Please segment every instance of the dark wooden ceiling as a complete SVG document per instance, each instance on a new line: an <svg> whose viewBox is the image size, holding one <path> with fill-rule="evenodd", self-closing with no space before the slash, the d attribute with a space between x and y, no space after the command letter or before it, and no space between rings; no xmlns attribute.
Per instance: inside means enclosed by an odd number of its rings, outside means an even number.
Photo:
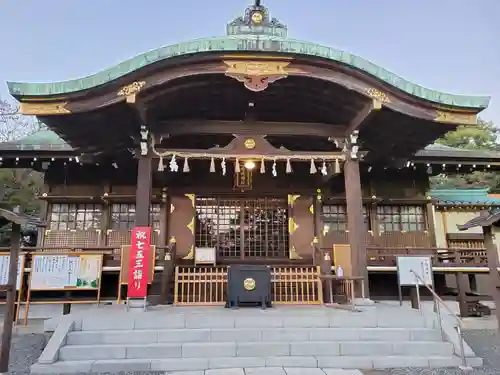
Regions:
<svg viewBox="0 0 500 375"><path fill-rule="evenodd" d="M147 104L147 122L155 134L168 134L168 122L184 120L242 121L250 124L257 121L279 122L323 123L331 127L341 125L346 128L371 99L345 87L323 80L307 77L290 76L270 84L266 90L259 92L248 91L241 82L221 74L205 74L177 79L148 92L136 99ZM135 147L133 137L137 137L141 122L134 107L123 102L86 113L41 118L50 128L60 134L69 144L83 153L103 152L111 154ZM369 151L373 159L410 156L448 131L453 130L454 126L414 118L384 108L370 117L360 128L360 139L363 148ZM290 137L276 136L268 138L275 145L299 150L333 150L335 146L327 141L327 137L299 137L290 133ZM203 141L194 137L174 137L168 141L168 147L189 148L213 147L216 143L223 148L233 132L228 132L227 136L208 137L205 133Z"/></svg>

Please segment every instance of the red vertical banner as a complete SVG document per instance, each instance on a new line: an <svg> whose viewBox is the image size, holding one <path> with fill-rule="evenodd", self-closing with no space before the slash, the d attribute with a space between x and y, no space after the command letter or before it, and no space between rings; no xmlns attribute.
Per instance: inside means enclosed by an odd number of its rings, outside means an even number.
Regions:
<svg viewBox="0 0 500 375"><path fill-rule="evenodd" d="M151 249L150 245L151 241L151 227L133 227L131 234L131 243L128 276L128 283L127 298L146 298L147 296L148 278L151 266L150 261L152 257L150 253Z"/></svg>

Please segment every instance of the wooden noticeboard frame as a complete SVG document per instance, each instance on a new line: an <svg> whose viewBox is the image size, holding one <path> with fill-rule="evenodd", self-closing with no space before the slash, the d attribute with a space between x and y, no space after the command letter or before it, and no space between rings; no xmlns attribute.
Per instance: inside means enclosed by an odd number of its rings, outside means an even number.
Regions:
<svg viewBox="0 0 500 375"><path fill-rule="evenodd" d="M93 300L71 301L73 300L42 301L39 303L48 304L62 304L66 303L73 304L81 304L100 303L101 286L103 265L103 253L91 252L39 252L35 253L32 253L32 262L30 274L28 280L27 296L25 304L24 325L27 325L30 304L37 304L37 302L31 302L31 291L57 291L61 292L76 291L97 291L97 298ZM40 288L32 289L31 284L34 272L34 262L36 256L63 256L72 257L93 256L97 256L99 260L98 277L97 287L75 287L53 288Z"/></svg>
<svg viewBox="0 0 500 375"><path fill-rule="evenodd" d="M26 258L27 252L23 252L19 254L20 264L20 268L18 276L19 278L19 289L17 289L17 279L16 282L16 290L17 296L15 306L15 324L18 321L21 302L21 298L23 289L25 285L24 280L25 268ZM12 255L8 252L0 252L0 256L9 256ZM7 301L1 301L0 304L4 305Z"/></svg>
<svg viewBox="0 0 500 375"><path fill-rule="evenodd" d="M120 266L120 271L118 284L118 288L117 303L121 303L121 296L122 298L121 287L124 285L128 285L128 270L129 266L131 245L124 245L121 247ZM153 282L155 269L156 257L156 245L150 245L150 249L151 255L150 263L151 267L148 276L148 285L151 285Z"/></svg>

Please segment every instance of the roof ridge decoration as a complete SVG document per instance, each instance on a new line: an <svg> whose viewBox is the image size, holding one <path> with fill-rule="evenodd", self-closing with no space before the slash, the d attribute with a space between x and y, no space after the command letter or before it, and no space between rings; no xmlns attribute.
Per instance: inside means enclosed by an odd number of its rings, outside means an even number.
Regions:
<svg viewBox="0 0 500 375"><path fill-rule="evenodd" d="M79 79L49 83L35 83L7 82L10 93L19 99L26 96L31 96L33 100L43 97L70 94L95 88L125 76L146 66L172 58L189 55L206 53L251 52L277 53L320 58L343 64L372 76L380 81L414 97L440 105L466 109L481 110L489 106L490 96L476 96L456 95L429 89L411 82L367 60L353 54L330 47L298 40L287 38L287 26L275 18L271 18L268 9L262 5L260 0L255 0L254 4L247 6L244 17L238 17L226 25L226 36L202 38L159 48L136 56L117 65L95 74Z"/></svg>
<svg viewBox="0 0 500 375"><path fill-rule="evenodd" d="M287 38L287 27L275 18L270 18L268 9L262 5L260 0L255 0L254 4L247 7L245 11L245 15L242 17L238 17L228 24L226 30L228 36L235 35L265 35L283 38Z"/></svg>

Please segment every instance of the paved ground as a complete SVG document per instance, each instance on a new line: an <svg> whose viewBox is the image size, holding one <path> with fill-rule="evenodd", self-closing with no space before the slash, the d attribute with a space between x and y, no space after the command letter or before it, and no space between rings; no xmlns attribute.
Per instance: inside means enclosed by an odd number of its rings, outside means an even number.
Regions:
<svg viewBox="0 0 500 375"><path fill-rule="evenodd" d="M332 369L295 369L267 368L265 369L232 369L232 371L222 370L212 370L204 372L195 372L173 373L169 375L267 375L385 375L449 375L462 374L458 369L428 369L406 368L386 370L366 371L360 372L356 370L352 371L346 370L341 371ZM35 322L26 328L20 327L16 329L11 354L11 362L9 375L30 375L29 367L35 362L42 351L46 341L40 322ZM500 337L495 330L487 329L468 329L465 333L466 340L479 357L484 358L484 367L474 369L474 375L500 375ZM98 374L94 373L84 375L165 375L165 372L121 372L115 373ZM471 327L483 327L484 323L478 322L467 325Z"/></svg>

